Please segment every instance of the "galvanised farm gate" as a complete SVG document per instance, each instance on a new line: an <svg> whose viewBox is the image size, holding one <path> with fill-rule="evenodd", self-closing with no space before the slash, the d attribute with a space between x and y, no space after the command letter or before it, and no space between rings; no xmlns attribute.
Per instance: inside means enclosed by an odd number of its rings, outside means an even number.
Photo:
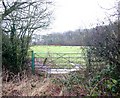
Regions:
<svg viewBox="0 0 120 98"><path fill-rule="evenodd" d="M32 61L31 65L33 74L35 70L35 68L38 68L44 71L51 69L69 69L78 68L82 66L82 67L86 64L85 60L86 62L86 57L85 55L87 54L74 52L69 53L71 52L56 53L52 53L48 52L46 53L36 52L32 51Z"/></svg>

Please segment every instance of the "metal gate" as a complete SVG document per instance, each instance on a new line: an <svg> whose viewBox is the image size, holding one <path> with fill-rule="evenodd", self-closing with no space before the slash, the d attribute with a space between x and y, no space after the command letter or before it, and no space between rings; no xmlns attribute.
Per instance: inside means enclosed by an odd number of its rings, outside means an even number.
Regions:
<svg viewBox="0 0 120 98"><path fill-rule="evenodd" d="M61 69L60 68L64 69L65 68L69 69L71 68L80 67L82 65L83 67L86 63L85 62L86 58L85 54L81 53L75 53L77 52L71 53L67 52L63 53L48 53L50 52L44 53L40 53L40 52L38 53L37 51L37 53L33 51L32 52L32 72L34 73L36 67L39 68L43 69L48 68L57 68Z"/></svg>

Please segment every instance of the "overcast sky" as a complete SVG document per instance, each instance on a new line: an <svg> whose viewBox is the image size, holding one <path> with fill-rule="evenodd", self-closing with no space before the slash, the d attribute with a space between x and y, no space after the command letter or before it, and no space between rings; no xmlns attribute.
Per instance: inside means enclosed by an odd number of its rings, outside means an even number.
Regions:
<svg viewBox="0 0 120 98"><path fill-rule="evenodd" d="M104 8L110 8L114 6L115 0L55 0L55 6L54 17L53 15L54 19L50 27L51 29L40 32L42 34L44 34L54 32L62 32L66 31L73 30L80 28L87 28L92 26L90 25L94 26L98 23L104 20L105 20L106 15L105 14L106 10L103 9L99 6L102 6ZM109 13L109 11L106 12Z"/></svg>

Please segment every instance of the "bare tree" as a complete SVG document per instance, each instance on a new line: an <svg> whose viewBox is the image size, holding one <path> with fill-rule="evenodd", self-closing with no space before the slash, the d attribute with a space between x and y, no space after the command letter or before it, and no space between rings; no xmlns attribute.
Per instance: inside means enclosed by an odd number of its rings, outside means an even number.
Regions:
<svg viewBox="0 0 120 98"><path fill-rule="evenodd" d="M47 0L34 0L34 2L27 2L29 1L20 2L17 0L15 2L3 0L2 3L4 9L3 10L2 19L2 23L3 45L3 61L6 61L4 65L5 65L9 68L10 65L15 66L11 68L13 69L17 67L19 69L18 70L14 69L18 72L22 67L23 69L22 65L24 65L26 56L27 54L28 49L32 34L33 34L35 30L39 29L43 29L48 27L51 22L52 10L51 12L50 8L51 4L53 3ZM9 57L10 56L11 56L11 60ZM14 65L12 62L13 59ZM9 54L9 56L7 55ZM18 67L16 66L20 66ZM9 62L11 63L8 63Z"/></svg>
<svg viewBox="0 0 120 98"><path fill-rule="evenodd" d="M16 31L20 33L19 35L21 35L21 33L25 32L29 32L29 35L37 29L39 28L43 28L47 27L50 23L51 15L52 13L48 10L48 6L49 7L51 2L49 2L41 0L40 1L38 0L39 1L29 2L11 2L11 3L3 1L4 11L3 15L2 13L3 25L3 31L6 32L10 32L10 27L11 23L13 24L12 20L13 21L14 21Z"/></svg>

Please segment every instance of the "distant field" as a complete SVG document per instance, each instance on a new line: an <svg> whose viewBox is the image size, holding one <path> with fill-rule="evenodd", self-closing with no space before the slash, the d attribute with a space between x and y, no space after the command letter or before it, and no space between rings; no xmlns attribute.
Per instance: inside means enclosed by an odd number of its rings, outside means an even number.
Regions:
<svg viewBox="0 0 120 98"><path fill-rule="evenodd" d="M82 46L33 46L29 48L31 49L29 50L33 50L35 54L36 59L37 58L42 58L40 59L44 58L42 59L48 58L47 64L48 63L53 63L55 66L53 67L56 67L57 64L57 68L59 66L60 68L67 67L65 68L70 68L74 66L69 63L80 64L85 64L85 58L84 58L86 51L86 47Z"/></svg>
<svg viewBox="0 0 120 98"><path fill-rule="evenodd" d="M54 51L54 53L58 52L56 53L70 52L76 52L80 53L86 48L83 46L33 46L29 48L35 52L47 53L48 52L53 53Z"/></svg>

